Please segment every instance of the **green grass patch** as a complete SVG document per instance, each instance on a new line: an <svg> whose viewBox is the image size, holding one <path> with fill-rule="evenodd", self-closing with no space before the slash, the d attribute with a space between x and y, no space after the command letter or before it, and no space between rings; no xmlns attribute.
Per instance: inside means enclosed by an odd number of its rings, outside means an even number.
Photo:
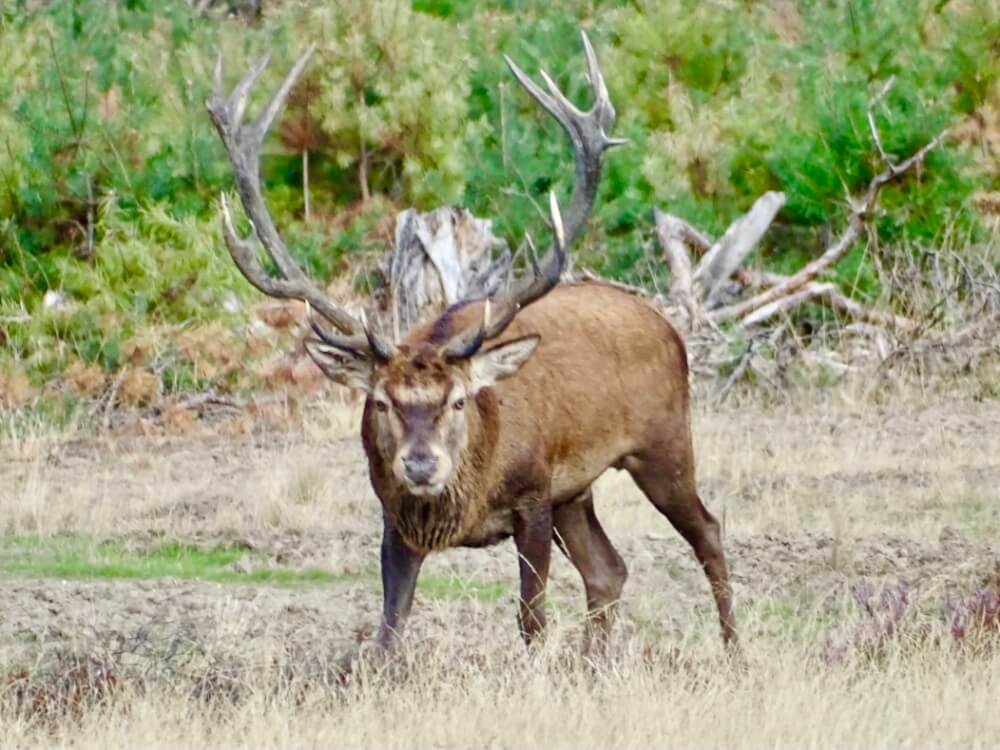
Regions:
<svg viewBox="0 0 1000 750"><path fill-rule="evenodd" d="M265 558L241 547L232 545L207 547L171 542L144 549L135 549L119 540L103 541L75 534L44 536L31 534L0 538L0 576L19 576L81 580L92 579L135 579L170 578L230 583L234 582L257 583L286 586L354 581L366 581L377 589L378 571L356 574L336 573L318 568L295 568L276 566ZM418 579L418 590L426 597L451 601L470 599L488 603L498 601L513 593L511 587L504 583L464 579L457 576L439 576L424 574ZM238 571L233 564L242 559L249 563L247 572Z"/></svg>
<svg viewBox="0 0 1000 750"><path fill-rule="evenodd" d="M466 599L470 598L489 603L497 601L510 593L508 586L495 582L482 582L464 579L454 576L447 577L428 575L423 575L418 579L417 590L428 597L449 600Z"/></svg>
<svg viewBox="0 0 1000 750"><path fill-rule="evenodd" d="M168 543L146 550L134 550L117 541L100 542L75 535L44 537L31 535L6 538L0 542L0 575L13 575L75 579L98 579L102 578L141 579L165 577L223 582L250 582L284 585L327 583L344 580L344 575L317 568L298 569L266 565L263 558L256 558L262 567L251 566L248 572L240 572L233 567L237 561L253 554L239 547L227 546L205 548L186 544Z"/></svg>

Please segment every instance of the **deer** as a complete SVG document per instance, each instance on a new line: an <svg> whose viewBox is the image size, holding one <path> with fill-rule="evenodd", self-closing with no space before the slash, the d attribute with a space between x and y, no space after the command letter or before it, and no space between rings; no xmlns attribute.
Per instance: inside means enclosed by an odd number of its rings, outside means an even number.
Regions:
<svg viewBox="0 0 1000 750"><path fill-rule="evenodd" d="M697 494L692 440L687 356L683 340L665 317L645 299L604 282L560 282L567 265L567 249L582 233L595 202L606 151L626 141L610 136L616 117L593 47L584 32L582 38L593 103L587 112L576 108L543 70L544 90L506 55L505 62L520 84L569 136L576 166L569 209L564 221L554 194L550 194L551 246L540 260L532 253L530 271L487 298L465 299L393 340L330 298L297 266L275 227L263 197L258 164L261 144L313 52L312 46L301 56L255 120L243 122L249 93L269 62L267 54L224 96L221 55L215 66L214 93L206 105L233 168L235 185L253 232L245 238L237 234L225 193L221 197L222 230L227 250L244 277L266 296L305 302L312 331L302 345L327 378L362 394L361 438L373 489L381 504L383 530L380 553L383 608L376 643L387 653L398 647L411 611L420 568L428 555L454 547L486 547L512 538L517 553L520 587L517 619L520 636L530 646L546 628L545 594L553 546L562 551L581 576L586 600L585 648L606 644L627 576L627 567L596 516L592 485L609 467L627 471L645 496L690 545L707 578L716 605L724 644L735 645L737 638L720 526ZM257 258L258 241L273 261L278 275L268 273Z"/></svg>

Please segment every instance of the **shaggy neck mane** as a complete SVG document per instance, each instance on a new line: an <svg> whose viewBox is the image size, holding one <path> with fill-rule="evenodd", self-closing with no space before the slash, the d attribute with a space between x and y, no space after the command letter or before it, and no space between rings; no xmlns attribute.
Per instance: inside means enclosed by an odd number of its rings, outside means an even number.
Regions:
<svg viewBox="0 0 1000 750"><path fill-rule="evenodd" d="M476 418L471 419L468 428L468 441L457 462L453 476L441 494L436 496L418 496L409 494L400 486L392 509L397 529L411 547L424 551L438 550L453 546L475 528L487 511L489 482L492 473L490 469L498 441L498 415L496 398L491 389L483 389L475 398Z"/></svg>

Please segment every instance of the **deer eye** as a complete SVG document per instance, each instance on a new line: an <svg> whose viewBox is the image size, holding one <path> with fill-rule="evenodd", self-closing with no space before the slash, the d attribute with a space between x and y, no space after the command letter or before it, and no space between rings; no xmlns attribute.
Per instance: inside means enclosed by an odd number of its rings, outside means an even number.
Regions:
<svg viewBox="0 0 1000 750"><path fill-rule="evenodd" d="M374 402L376 410L380 413L386 413L388 410L388 404L384 401L377 398Z"/></svg>
<svg viewBox="0 0 1000 750"><path fill-rule="evenodd" d="M452 405L455 410L459 411L463 409L465 405L465 398L459 398Z"/></svg>

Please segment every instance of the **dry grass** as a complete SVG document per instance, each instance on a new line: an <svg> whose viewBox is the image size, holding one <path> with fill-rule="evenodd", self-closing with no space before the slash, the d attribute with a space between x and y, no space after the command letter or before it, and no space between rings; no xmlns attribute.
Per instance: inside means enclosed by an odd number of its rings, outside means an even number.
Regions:
<svg viewBox="0 0 1000 750"><path fill-rule="evenodd" d="M0 688L0 747L152 747L652 747L801 747L996 746L1000 720L994 709L1000 649L971 652L940 638L895 642L877 663L823 661L827 642L862 618L849 594L857 581L910 581L922 615L934 621L944 595L978 587L997 562L1000 408L995 402L902 394L888 405L836 388L776 406L737 401L696 410L695 435L703 497L724 524L749 669L735 671L721 658L707 586L690 552L623 474L611 472L598 483L598 510L631 569L613 654L606 663L589 664L576 658L582 600L578 576L560 557L553 566L551 638L535 653L524 652L514 628L516 565L508 544L488 550L458 550L433 557L424 569L404 665L383 671L363 664L345 679L336 668L377 623L380 602L376 563L380 520L356 436L358 407L308 403L289 430L257 428L228 435L219 425L178 434L98 436L34 434L0 450L0 527L8 539L29 538L57 544L64 534L119 541L136 550L174 540L208 547L237 542L274 564L321 567L339 577L330 584L289 588L190 581L59 580L0 577L0 593L7 603L0 625L0 674L27 675ZM95 690L86 676L70 711L58 692L53 713L24 710L25 689L49 690L51 675L76 674L66 654L83 655L116 676L114 690Z"/></svg>
<svg viewBox="0 0 1000 750"><path fill-rule="evenodd" d="M533 653L447 635L418 645L401 664L383 671L362 668L345 684L311 661L311 672L287 653L254 653L255 668L240 672L201 672L198 677L119 685L71 717L8 713L0 733L3 747L160 747L275 748L331 747L642 748L666 746L745 748L769 747L860 748L919 747L995 747L1000 731L1000 716L994 711L1000 652L972 659L949 648L931 645L914 652L899 649L879 665L824 666L808 642L755 638L747 643L750 665L746 672L734 669L697 638L675 643L676 650L655 650L634 639L610 663L595 665L572 658L566 630L557 630L542 649ZM232 684L239 685L234 694L220 689Z"/></svg>
<svg viewBox="0 0 1000 750"><path fill-rule="evenodd" d="M920 539L936 538L945 527L959 528L985 539L1000 533L1000 512L992 489L1000 484L1000 408L995 402L913 394L884 403L861 400L835 388L799 401L765 407L752 401L702 406L693 417L702 496L733 535L810 530L850 536L884 532ZM311 402L287 429L245 429L232 434L217 425L178 434L85 436L72 428L58 435L34 434L0 448L0 463L7 481L0 488L0 526L7 534L73 532L106 535L151 531L176 537L281 528L337 531L354 515L376 517L358 434L360 410L357 404ZM613 536L624 536L658 518L624 472L608 472L598 483L602 518Z"/></svg>

